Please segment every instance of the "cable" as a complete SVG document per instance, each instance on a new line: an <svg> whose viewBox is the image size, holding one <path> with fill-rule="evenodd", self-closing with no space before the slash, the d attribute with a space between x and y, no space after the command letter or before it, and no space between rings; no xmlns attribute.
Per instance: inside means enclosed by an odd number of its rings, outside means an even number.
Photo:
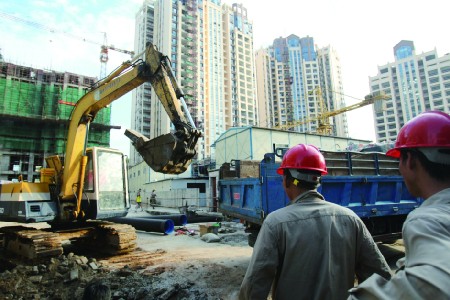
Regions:
<svg viewBox="0 0 450 300"><path fill-rule="evenodd" d="M68 32L59 30L39 23L25 19L12 15L0 11L0 16L11 20L21 22L41 30L45 30L53 33L57 33L65 35L81 40L85 42L92 43L98 45L102 45L101 43L81 37Z"/></svg>

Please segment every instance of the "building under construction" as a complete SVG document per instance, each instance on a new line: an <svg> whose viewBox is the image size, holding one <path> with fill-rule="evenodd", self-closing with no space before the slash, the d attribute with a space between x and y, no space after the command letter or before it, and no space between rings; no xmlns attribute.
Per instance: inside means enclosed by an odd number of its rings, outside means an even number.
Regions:
<svg viewBox="0 0 450 300"><path fill-rule="evenodd" d="M89 89L96 82L97 78L63 72L44 70L7 63L0 61L0 180L16 180L21 174L23 181L38 182L40 178L39 168L45 167L45 156L55 154L64 154L69 120L76 103ZM88 146L109 146L110 138L110 106L99 112L91 125L88 140Z"/></svg>

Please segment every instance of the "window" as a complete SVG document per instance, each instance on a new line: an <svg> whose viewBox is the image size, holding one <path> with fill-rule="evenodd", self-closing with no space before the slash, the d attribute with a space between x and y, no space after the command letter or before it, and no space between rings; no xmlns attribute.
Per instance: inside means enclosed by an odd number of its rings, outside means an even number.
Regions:
<svg viewBox="0 0 450 300"><path fill-rule="evenodd" d="M446 73L450 72L450 66L446 66L441 68L441 73Z"/></svg>
<svg viewBox="0 0 450 300"><path fill-rule="evenodd" d="M429 81L431 83L435 83L439 82L439 78L437 77L432 77L434 78L430 78Z"/></svg>
<svg viewBox="0 0 450 300"><path fill-rule="evenodd" d="M442 93L440 92L436 93L433 93L432 95L433 99L439 98L442 97Z"/></svg>
<svg viewBox="0 0 450 300"><path fill-rule="evenodd" d="M436 70L430 70L428 73L429 76L434 76L438 74L438 71Z"/></svg>

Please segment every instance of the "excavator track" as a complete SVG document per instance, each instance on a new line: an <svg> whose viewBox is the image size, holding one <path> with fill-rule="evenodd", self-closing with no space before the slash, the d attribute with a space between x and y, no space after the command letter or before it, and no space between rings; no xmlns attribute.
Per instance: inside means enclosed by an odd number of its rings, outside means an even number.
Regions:
<svg viewBox="0 0 450 300"><path fill-rule="evenodd" d="M95 252L111 255L117 255L127 253L136 250L136 243L137 235L134 227L126 224L120 224L103 221L90 221L85 224L90 226L90 230L88 230L81 235L76 237L70 237L71 242L77 246ZM67 233L60 233L61 235L65 235Z"/></svg>
<svg viewBox="0 0 450 300"><path fill-rule="evenodd" d="M119 255L131 252L136 249L136 243L137 235L135 229L131 225L99 221L92 221L79 228L73 228L69 230L54 231L54 232L18 226L0 228L0 246L7 252L29 260L38 260L47 258L60 256L64 251L62 244L66 241L70 241L73 245L81 250L87 250L91 253L97 253L107 255Z"/></svg>
<svg viewBox="0 0 450 300"><path fill-rule="evenodd" d="M1 228L1 232L3 237L3 241L2 243L5 250L25 258L33 260L42 258L58 256L64 252L58 234L41 230L17 226L19 227L9 227Z"/></svg>
<svg viewBox="0 0 450 300"><path fill-rule="evenodd" d="M125 224L121 224L106 222L101 222L98 226L98 230L104 234L103 238L105 239L106 244L105 251L106 253L115 255L118 254L122 254L130 252L136 249L137 244L136 243L137 235L134 227L130 225Z"/></svg>

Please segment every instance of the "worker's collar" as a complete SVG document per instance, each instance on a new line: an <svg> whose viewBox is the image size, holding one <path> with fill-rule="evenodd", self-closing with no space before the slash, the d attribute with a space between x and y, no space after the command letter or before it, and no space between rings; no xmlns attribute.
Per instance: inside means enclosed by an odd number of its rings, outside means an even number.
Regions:
<svg viewBox="0 0 450 300"><path fill-rule="evenodd" d="M304 192L290 202L289 204L299 203L306 200L313 198L318 198L322 200L325 200L323 196L316 190L311 190Z"/></svg>

